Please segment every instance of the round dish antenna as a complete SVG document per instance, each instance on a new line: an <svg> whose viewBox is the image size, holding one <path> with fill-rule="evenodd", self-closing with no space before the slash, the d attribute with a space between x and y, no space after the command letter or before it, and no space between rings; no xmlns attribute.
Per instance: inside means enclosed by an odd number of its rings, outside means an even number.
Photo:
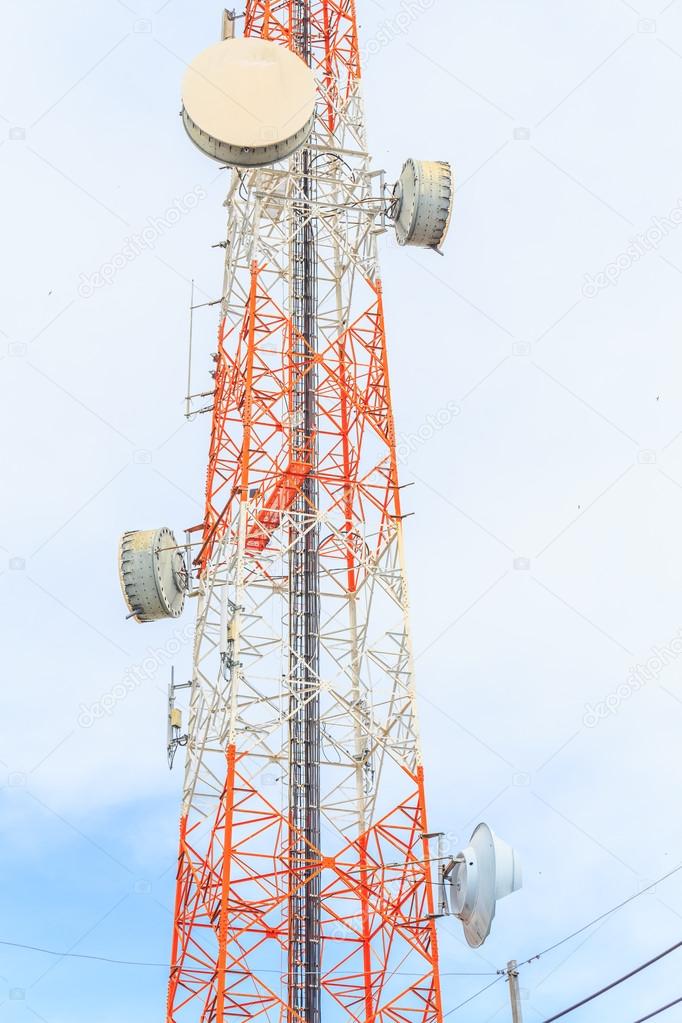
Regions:
<svg viewBox="0 0 682 1023"><path fill-rule="evenodd" d="M272 164L290 155L304 143L312 131L316 91L314 74L302 59L287 48L272 41L253 37L225 40L204 50L190 65L182 85L183 122L190 139L208 156L232 166L253 167Z"/></svg>
<svg viewBox="0 0 682 1023"><path fill-rule="evenodd" d="M487 825L482 823L475 829L468 846L443 869L443 879L449 890L449 901L446 895L446 904L451 914L456 916L462 921L466 940L471 947L478 948L484 943L490 932L498 900L518 890L522 884L521 866L514 850L506 843L499 839Z"/></svg>
<svg viewBox="0 0 682 1023"><path fill-rule="evenodd" d="M449 227L454 195L453 177L450 165L444 162L409 160L405 163L399 179L394 187L391 215L394 220L397 240L402 247L408 245L438 249L444 241Z"/></svg>
<svg viewBox="0 0 682 1023"><path fill-rule="evenodd" d="M188 585L187 568L183 554L171 530L166 527L154 530L126 532L121 539L119 549L119 574L124 597L132 617L139 622L148 622L168 618L178 618L183 609Z"/></svg>

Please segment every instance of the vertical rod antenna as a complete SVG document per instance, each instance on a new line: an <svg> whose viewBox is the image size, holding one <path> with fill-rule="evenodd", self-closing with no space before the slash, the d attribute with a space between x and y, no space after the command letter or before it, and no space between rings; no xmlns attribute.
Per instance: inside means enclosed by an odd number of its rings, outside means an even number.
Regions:
<svg viewBox="0 0 682 1023"><path fill-rule="evenodd" d="M191 282L190 312L189 325L188 358L187 385L185 407L185 418L191 417L191 396L192 392L191 387L192 357L193 333L193 317L194 307L195 285L194 278Z"/></svg>

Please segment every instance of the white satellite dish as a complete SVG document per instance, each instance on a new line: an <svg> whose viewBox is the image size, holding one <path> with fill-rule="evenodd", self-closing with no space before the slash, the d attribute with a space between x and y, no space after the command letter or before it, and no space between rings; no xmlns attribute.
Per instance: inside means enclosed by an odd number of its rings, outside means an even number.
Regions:
<svg viewBox="0 0 682 1023"><path fill-rule="evenodd" d="M230 166L252 167L272 164L290 155L306 141L313 128L316 86L313 72L297 54L273 41L254 37L227 39L204 50L190 65L182 85L183 122L189 137L203 153Z"/></svg>
<svg viewBox="0 0 682 1023"><path fill-rule="evenodd" d="M522 882L521 866L514 850L506 843L497 837L487 825L482 823L477 826L470 840L470 845L443 868L444 896L444 906L462 921L466 940L471 947L478 948L484 943L490 932L498 900L520 889Z"/></svg>

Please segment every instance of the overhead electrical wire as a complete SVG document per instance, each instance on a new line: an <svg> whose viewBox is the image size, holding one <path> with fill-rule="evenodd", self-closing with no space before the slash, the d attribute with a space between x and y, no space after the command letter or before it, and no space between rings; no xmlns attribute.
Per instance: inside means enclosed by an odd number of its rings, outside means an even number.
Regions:
<svg viewBox="0 0 682 1023"><path fill-rule="evenodd" d="M598 916L580 928L531 957L517 964L517 969L529 965L563 945L673 876L682 870L682 863L641 890ZM74 958L127 966L170 969L169 963L163 963L133 960L124 960L84 953L64 952L52 949L0 939L0 946L9 947L35 952L62 958ZM639 973L682 946L682 941L676 944L594 994L544 1021L542 1023L552 1023L591 1001ZM507 975L507 969L494 972L453 972L441 971L441 977L456 977L495 976L491 982L465 1000L443 1014L443 1020L472 1002L490 989ZM633 1022L644 1023L682 1002L682 997ZM282 972L277 970L265 970L261 971L275 974ZM406 976L413 974L402 973Z"/></svg>
<svg viewBox="0 0 682 1023"><path fill-rule="evenodd" d="M641 890L598 916L585 925L526 960L517 964L516 969L528 965L553 951L635 900L682 870L682 863ZM682 945L679 943L624 977L587 999L589 1001L651 965ZM466 1000L444 1014L444 1019L465 1006L491 988L498 981L493 981ZM558 1015L553 1016L550 1020L556 1020L586 1003L583 1001ZM682 1001L681 999L656 1011L653 1015L657 1015ZM507 970L498 970L497 980L507 976ZM648 1016L634 1023L643 1023L654 1016ZM550 1023L549 1019L543 1023Z"/></svg>
<svg viewBox="0 0 682 1023"><path fill-rule="evenodd" d="M131 960L124 960L91 954L56 950L43 947L4 940L0 939L0 946L8 947L31 951L62 958L74 958L128 966L170 969L170 965L166 963ZM440 976L453 977L486 977L493 976L492 972L482 972L442 972ZM397 970L396 976L423 976L419 972L412 973ZM268 969L258 971L264 973L281 974L282 970ZM494 982L500 979L496 974Z"/></svg>
<svg viewBox="0 0 682 1023"><path fill-rule="evenodd" d="M635 1021L635 1023L643 1023L659 1015L678 1004L682 1003L682 997L681 997L673 1001L649 1014Z"/></svg>
<svg viewBox="0 0 682 1023"><path fill-rule="evenodd" d="M62 958L74 958L97 961L129 966L168 968L168 964L164 963L146 962L114 959L109 957L83 953L67 952L62 952L47 948L3 940L0 940L0 945L19 949L32 951Z"/></svg>
<svg viewBox="0 0 682 1023"><path fill-rule="evenodd" d="M566 1016L599 997L610 991L661 960L673 952L682 947L682 940L651 959L632 970L626 974L576 1003L543 1021L543 1023L552 1023Z"/></svg>
<svg viewBox="0 0 682 1023"><path fill-rule="evenodd" d="M495 980L494 980L483 988L476 992L468 998L443 1014L443 1020L470 1003L490 989L502 979L502 977L498 975Z"/></svg>
<svg viewBox="0 0 682 1023"><path fill-rule="evenodd" d="M584 932L630 903L637 899L682 870L682 863L641 890L613 907L607 910L580 928L531 957L517 964L517 970L530 964L553 951Z"/></svg>

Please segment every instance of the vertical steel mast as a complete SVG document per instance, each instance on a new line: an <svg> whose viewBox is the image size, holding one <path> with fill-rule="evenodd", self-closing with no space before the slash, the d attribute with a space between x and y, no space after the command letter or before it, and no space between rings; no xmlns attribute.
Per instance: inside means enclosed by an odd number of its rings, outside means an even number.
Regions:
<svg viewBox="0 0 682 1023"><path fill-rule="evenodd" d="M315 357L317 350L317 250L312 205L316 195L314 157L308 145L293 158L299 193L295 203L291 261L293 348L293 458L311 467L291 508L295 523L290 530L290 727L289 787L291 864L292 874L305 880L290 893L289 928L289 1020L305 1019L306 1023L320 1023L320 879L309 851L321 848L320 821L320 704L319 687L320 601L317 460L318 450L317 375ZM292 16L294 49L311 66L310 0L295 0Z"/></svg>
<svg viewBox="0 0 682 1023"><path fill-rule="evenodd" d="M225 275L215 365L205 513L197 562L199 590L167 1008L167 1023L347 1023L441 1023L442 1013L421 752L418 729L403 543L403 522L377 242L384 205L366 142L355 0L246 0L245 34L272 40L299 53L316 72L318 96L314 131L303 149L287 160L265 168L234 171L227 202Z"/></svg>

